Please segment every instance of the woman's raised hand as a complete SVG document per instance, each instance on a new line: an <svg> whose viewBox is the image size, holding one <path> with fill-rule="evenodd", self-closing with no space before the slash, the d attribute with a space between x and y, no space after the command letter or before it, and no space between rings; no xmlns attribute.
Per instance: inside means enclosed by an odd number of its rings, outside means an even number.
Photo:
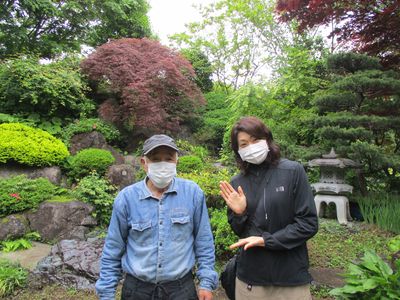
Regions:
<svg viewBox="0 0 400 300"><path fill-rule="evenodd" d="M225 181L221 181L220 184L220 194L223 198L227 204L230 209L235 213L238 214L242 214L245 210L247 206L247 203L246 198L242 189L239 185L238 190L237 192L229 183Z"/></svg>

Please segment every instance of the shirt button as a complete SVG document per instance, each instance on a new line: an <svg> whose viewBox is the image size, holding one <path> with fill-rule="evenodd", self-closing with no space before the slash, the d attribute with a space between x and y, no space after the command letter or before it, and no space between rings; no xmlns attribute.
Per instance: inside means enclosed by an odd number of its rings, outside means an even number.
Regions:
<svg viewBox="0 0 400 300"><path fill-rule="evenodd" d="M160 221L159 224L162 225L163 223L164 222Z"/></svg>
<svg viewBox="0 0 400 300"><path fill-rule="evenodd" d="M160 242L160 246L162 246L162 242Z"/></svg>
<svg viewBox="0 0 400 300"><path fill-rule="evenodd" d="M161 268L161 264L159 264L158 267Z"/></svg>

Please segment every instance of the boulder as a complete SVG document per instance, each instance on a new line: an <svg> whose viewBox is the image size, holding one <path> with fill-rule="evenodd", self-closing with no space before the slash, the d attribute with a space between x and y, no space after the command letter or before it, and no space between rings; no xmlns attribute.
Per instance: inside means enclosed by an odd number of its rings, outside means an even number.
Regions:
<svg viewBox="0 0 400 300"><path fill-rule="evenodd" d="M39 167L31 167L14 164L9 164L0 166L0 178L7 178L24 174L29 178L33 179L35 178L42 177L46 178L51 182L56 185L60 185L62 180L62 173L60 168L55 166L51 167L37 168Z"/></svg>
<svg viewBox="0 0 400 300"><path fill-rule="evenodd" d="M120 164L118 165L113 165L109 167L107 172L106 175L107 179L114 185L121 189L133 183L134 183L135 177L135 171L133 166L132 165L124 164Z"/></svg>
<svg viewBox="0 0 400 300"><path fill-rule="evenodd" d="M71 155L75 155L78 152L83 149L92 148L96 148L110 151L115 159L115 164L124 164L124 159L123 155L119 153L112 147L108 145L104 137L101 133L96 131L91 132L83 133L75 135L71 138L69 152L70 150Z"/></svg>
<svg viewBox="0 0 400 300"><path fill-rule="evenodd" d="M8 216L0 219L0 240L12 239L16 239L24 236L29 230L28 221L24 215L10 215Z"/></svg>
<svg viewBox="0 0 400 300"><path fill-rule="evenodd" d="M62 240L52 247L50 255L42 259L38 264L36 268L32 273L29 286L33 285L38 288L48 284L59 284L67 288L86 289L93 290L95 282L99 276L100 263L100 259L104 243L104 239L89 239L88 241L66 240Z"/></svg>
<svg viewBox="0 0 400 300"><path fill-rule="evenodd" d="M31 230L39 232L43 241L51 242L66 239L72 239L85 240L85 235L89 230L89 229L97 224L96 220L91 215L94 209L92 205L78 201L72 201L68 202L45 202L41 204L37 210L26 214L29 221Z"/></svg>

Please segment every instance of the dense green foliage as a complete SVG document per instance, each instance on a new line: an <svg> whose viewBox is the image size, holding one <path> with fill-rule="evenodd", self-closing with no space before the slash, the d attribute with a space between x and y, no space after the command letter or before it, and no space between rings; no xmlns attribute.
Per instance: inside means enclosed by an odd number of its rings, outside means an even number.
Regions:
<svg viewBox="0 0 400 300"><path fill-rule="evenodd" d="M201 171L204 167L204 165L202 161L199 157L192 155L185 155L187 156L183 156L179 157L179 159L177 167L177 172L180 173L188 173L192 172Z"/></svg>
<svg viewBox="0 0 400 300"><path fill-rule="evenodd" d="M24 117L34 114L38 115L46 120L50 120L55 117L63 119L65 118L80 117L87 115L94 109L94 103L85 96L89 89L79 71L79 60L76 58L68 58L56 61L46 64L40 63L38 59L34 58L18 58L5 61L0 66L0 111L4 113L14 114L18 114Z"/></svg>
<svg viewBox="0 0 400 300"><path fill-rule="evenodd" d="M110 151L101 149L93 148L87 148L89 149L84 149L78 152L76 155L69 157L67 165L68 172L68 176L72 181L76 181L80 178L82 178L90 174L91 172L96 171L100 176L104 175L108 167L116 160L113 156Z"/></svg>
<svg viewBox="0 0 400 300"><path fill-rule="evenodd" d="M44 178L30 179L23 175L12 177L5 179L0 179L0 217L7 216L7 215L38 207L40 203L53 197L53 196L65 193L66 191L54 185Z"/></svg>
<svg viewBox="0 0 400 300"><path fill-rule="evenodd" d="M199 111L203 120L201 124L194 134L197 143L205 145L215 153L218 153L222 146L224 133L226 129L226 125L230 117L230 109L228 108L227 95L225 90L220 87L214 87L213 90L205 95L207 105Z"/></svg>
<svg viewBox="0 0 400 300"><path fill-rule="evenodd" d="M232 230L228 222L226 207L221 209L210 209L210 222L214 238L215 246L215 252L218 260L226 260L230 258L235 250L230 250L229 246L238 241L238 237L236 235Z"/></svg>
<svg viewBox="0 0 400 300"><path fill-rule="evenodd" d="M367 196L360 196L356 198L356 200L360 207L362 215L364 219L367 223L374 224L385 230L400 234L400 220L399 216L400 208L400 196L393 194L388 194L381 192L373 194L373 192Z"/></svg>
<svg viewBox="0 0 400 300"><path fill-rule="evenodd" d="M328 89L320 91L315 100L317 106L319 110L319 116L313 123L316 130L316 142L326 151L333 147L339 155L356 159L363 165L366 176L375 178L374 182L370 182L370 188L374 189L373 185L379 177L384 180L386 188L390 190L400 190L400 76L392 71L382 71L377 58L351 53L340 53L328 57L328 68L332 77L332 82Z"/></svg>
<svg viewBox="0 0 400 300"><path fill-rule="evenodd" d="M91 174L81 179L78 184L76 188L74 189L73 194L78 199L87 203L91 204L95 207L95 211L94 216L98 221L99 225L106 226L109 224L111 216L114 199L116 195L116 188L111 185L108 181L100 177L97 173L93 172Z"/></svg>
<svg viewBox="0 0 400 300"><path fill-rule="evenodd" d="M111 39L126 37L142 37L151 35L149 20L147 14L149 6L146 0L64 0L43 1L31 0L20 1L8 0L3 0L0 14L0 59L21 54L35 54L41 57L53 57L63 52L79 51L82 44L96 46L104 43Z"/></svg>
<svg viewBox="0 0 400 300"><path fill-rule="evenodd" d="M62 131L61 136L64 142L68 144L72 136L77 134L90 132L95 131L101 132L107 142L112 144L118 142L121 138L118 130L111 124L107 123L101 119L95 118L90 118L88 119L79 119L72 123L68 124Z"/></svg>
<svg viewBox="0 0 400 300"><path fill-rule="evenodd" d="M66 147L62 142L43 130L35 129L25 125L16 123L0 124L0 163L15 162L26 165L33 166L47 166L60 164L65 158L69 156L69 153Z"/></svg>
<svg viewBox="0 0 400 300"><path fill-rule="evenodd" d="M28 276L28 271L23 269L19 264L13 263L7 260L2 259L0 262L0 298L10 295L15 289L19 288L24 287Z"/></svg>

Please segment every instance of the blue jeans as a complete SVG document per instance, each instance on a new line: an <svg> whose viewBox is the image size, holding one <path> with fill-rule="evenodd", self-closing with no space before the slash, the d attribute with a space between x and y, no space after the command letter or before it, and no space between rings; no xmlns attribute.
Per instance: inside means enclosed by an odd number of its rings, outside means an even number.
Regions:
<svg viewBox="0 0 400 300"><path fill-rule="evenodd" d="M159 283L157 284L142 281L128 274L125 279L123 284L122 291L121 300L196 300L198 299L196 290L193 279L193 274L190 272L182 278L177 280Z"/></svg>

